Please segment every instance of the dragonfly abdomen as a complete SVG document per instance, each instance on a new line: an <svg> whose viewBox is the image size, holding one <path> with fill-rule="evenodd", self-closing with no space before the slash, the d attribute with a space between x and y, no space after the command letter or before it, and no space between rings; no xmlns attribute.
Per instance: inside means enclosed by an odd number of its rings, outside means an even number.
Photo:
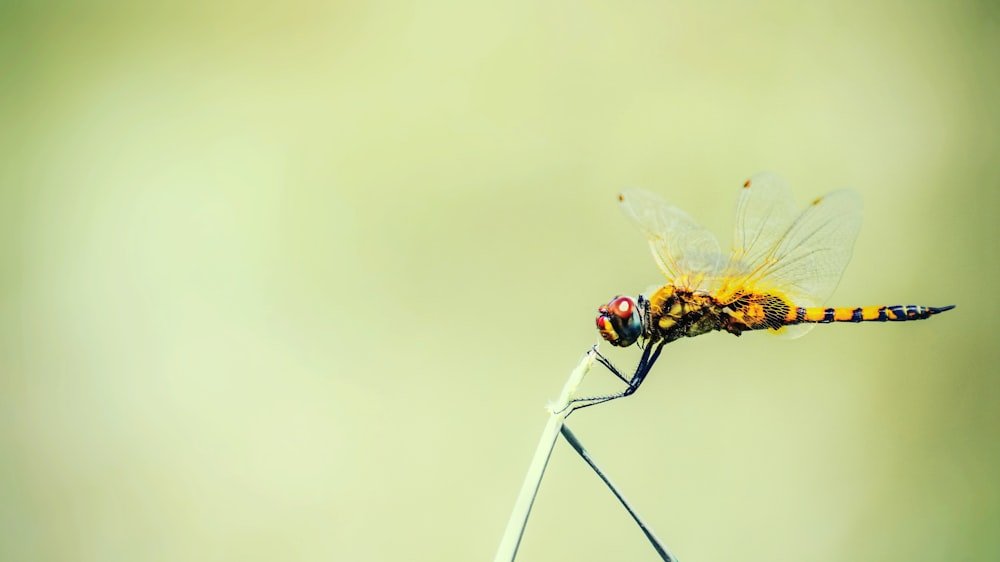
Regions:
<svg viewBox="0 0 1000 562"><path fill-rule="evenodd" d="M892 305L888 306L874 306L850 308L844 307L825 308L819 307L795 307L794 312L794 318L791 313L786 321L788 325L807 323L858 322L875 321L879 322L921 320L942 312L950 310L955 306L933 307L917 305Z"/></svg>

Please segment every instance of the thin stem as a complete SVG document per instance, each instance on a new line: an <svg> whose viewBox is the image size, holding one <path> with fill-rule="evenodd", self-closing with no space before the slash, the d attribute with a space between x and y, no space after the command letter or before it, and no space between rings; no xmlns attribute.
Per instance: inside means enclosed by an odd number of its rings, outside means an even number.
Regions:
<svg viewBox="0 0 1000 562"><path fill-rule="evenodd" d="M673 558L652 531L635 511L602 470L591 457L587 451L573 433L568 426L564 425L561 428L561 433L566 440L603 481L638 525L664 562L676 562L676 558Z"/></svg>
<svg viewBox="0 0 1000 562"><path fill-rule="evenodd" d="M568 378L557 401L549 406L550 416L541 436L537 446L495 557L495 562L513 561L516 556L530 512L555 442L566 418L573 410L570 406L572 397L583 378L593 364L595 350L591 350L584 356Z"/></svg>

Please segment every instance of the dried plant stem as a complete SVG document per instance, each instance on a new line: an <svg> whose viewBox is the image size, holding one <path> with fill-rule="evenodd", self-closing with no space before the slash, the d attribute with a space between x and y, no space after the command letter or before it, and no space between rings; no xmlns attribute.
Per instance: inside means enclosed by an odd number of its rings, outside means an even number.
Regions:
<svg viewBox="0 0 1000 562"><path fill-rule="evenodd" d="M531 509L555 442L566 418L572 410L569 405L573 395L594 362L594 349L584 356L568 378L557 401L549 406L550 416L541 436L537 446L495 557L495 562L513 561L516 556Z"/></svg>
<svg viewBox="0 0 1000 562"><path fill-rule="evenodd" d="M656 551L664 562L676 562L676 558L673 558L652 531L635 511L589 454L572 432L567 425L563 425L560 431L566 440L595 472L607 486L638 525Z"/></svg>

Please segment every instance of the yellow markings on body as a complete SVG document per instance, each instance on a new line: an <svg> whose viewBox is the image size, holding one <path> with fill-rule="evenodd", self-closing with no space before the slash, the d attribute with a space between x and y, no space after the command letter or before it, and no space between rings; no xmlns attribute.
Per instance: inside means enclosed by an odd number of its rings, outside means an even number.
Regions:
<svg viewBox="0 0 1000 562"><path fill-rule="evenodd" d="M789 299L780 294L773 292L752 292L738 291L724 298L725 300L717 299L718 302L726 307L726 312L733 320L746 326L750 329L772 328L776 329L786 323L795 319L794 306Z"/></svg>
<svg viewBox="0 0 1000 562"><path fill-rule="evenodd" d="M684 313L684 306L681 301L677 301L666 313L666 315L675 318L680 318Z"/></svg>
<svg viewBox="0 0 1000 562"><path fill-rule="evenodd" d="M804 320L810 322L819 322L825 318L825 308L819 307L810 307L805 309L805 313Z"/></svg>
<svg viewBox="0 0 1000 562"><path fill-rule="evenodd" d="M785 324L795 323L797 319L797 312L798 308L792 304L787 312L785 318Z"/></svg>
<svg viewBox="0 0 1000 562"><path fill-rule="evenodd" d="M742 314L744 323L751 325L755 325L764 320L766 317L764 306L759 300L752 300L743 310L743 314Z"/></svg>
<svg viewBox="0 0 1000 562"><path fill-rule="evenodd" d="M861 307L861 311L862 319L870 321L879 319L880 314L881 306L869 306L865 307Z"/></svg>
<svg viewBox="0 0 1000 562"><path fill-rule="evenodd" d="M662 302L661 305L661 309L662 315L657 324L663 329L668 329L677 324L677 321L685 314L685 307L683 302L678 300L674 302L668 310L662 310Z"/></svg>
<svg viewBox="0 0 1000 562"><path fill-rule="evenodd" d="M812 205L815 206L819 204L823 199L823 197L819 197L812 202Z"/></svg>
<svg viewBox="0 0 1000 562"><path fill-rule="evenodd" d="M852 319L855 308L838 307L834 309L834 320L846 322Z"/></svg>

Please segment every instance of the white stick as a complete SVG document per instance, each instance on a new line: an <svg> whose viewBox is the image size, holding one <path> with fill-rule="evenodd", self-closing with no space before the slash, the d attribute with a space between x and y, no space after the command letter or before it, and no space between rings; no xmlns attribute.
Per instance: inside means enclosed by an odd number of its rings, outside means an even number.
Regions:
<svg viewBox="0 0 1000 562"><path fill-rule="evenodd" d="M531 509L555 442L566 417L572 410L569 404L576 390L593 363L595 350L591 350L584 356L568 378L557 401L549 406L550 417L544 429L537 446L495 557L495 562L514 562Z"/></svg>

